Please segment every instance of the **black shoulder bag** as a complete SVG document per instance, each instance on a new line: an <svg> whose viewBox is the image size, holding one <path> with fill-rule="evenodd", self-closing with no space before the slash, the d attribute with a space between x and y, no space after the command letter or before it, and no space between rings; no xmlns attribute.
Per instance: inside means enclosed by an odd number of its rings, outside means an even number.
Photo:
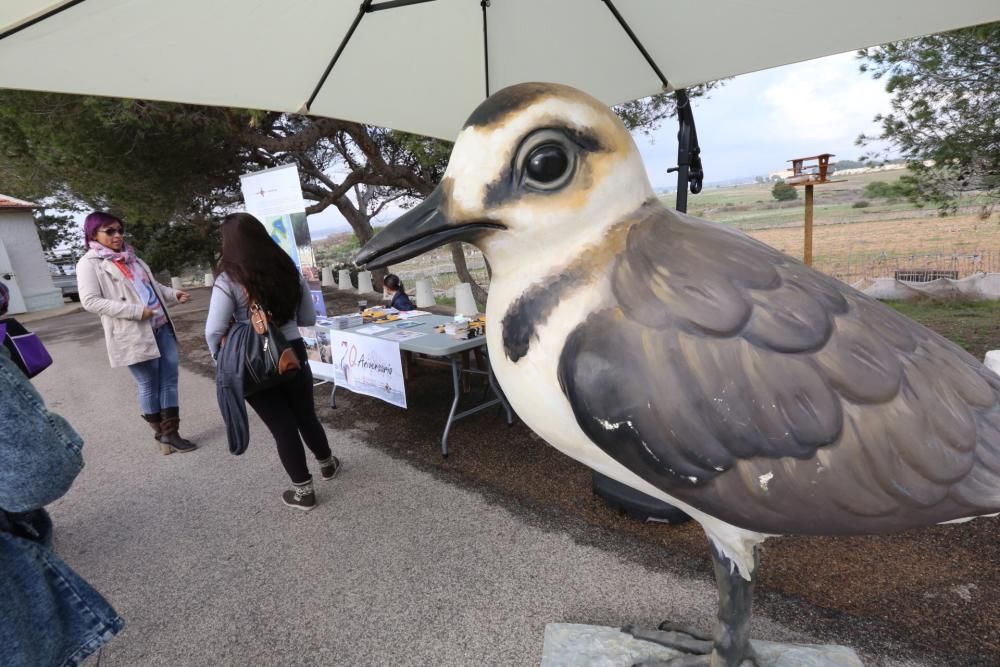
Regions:
<svg viewBox="0 0 1000 667"><path fill-rule="evenodd" d="M250 299L250 321L253 334L247 337L247 344L244 353L245 370L244 377L244 395L249 396L264 390L284 383L296 377L301 365L296 353L278 327L274 325L269 312L263 306Z"/></svg>

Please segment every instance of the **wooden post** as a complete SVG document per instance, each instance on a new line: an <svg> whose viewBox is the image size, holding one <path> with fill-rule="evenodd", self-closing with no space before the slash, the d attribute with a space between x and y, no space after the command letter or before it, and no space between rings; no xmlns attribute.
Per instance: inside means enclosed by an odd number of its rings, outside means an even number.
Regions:
<svg viewBox="0 0 1000 667"><path fill-rule="evenodd" d="M812 260L813 212L813 185L808 183L805 187L805 213L804 236L804 250L803 261L808 266L812 266Z"/></svg>
<svg viewBox="0 0 1000 667"><path fill-rule="evenodd" d="M793 175L788 179L788 183L795 186L800 185L805 185L805 209L803 262L808 266L812 266L813 260L813 210L814 202L813 185L834 182L829 179L829 159L833 154L826 153L815 156L791 159ZM817 160L817 165L804 165L805 161Z"/></svg>

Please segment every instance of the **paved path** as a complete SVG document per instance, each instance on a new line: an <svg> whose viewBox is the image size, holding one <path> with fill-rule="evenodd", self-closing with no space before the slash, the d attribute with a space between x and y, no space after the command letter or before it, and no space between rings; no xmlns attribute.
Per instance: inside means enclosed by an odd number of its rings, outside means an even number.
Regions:
<svg viewBox="0 0 1000 667"><path fill-rule="evenodd" d="M67 417L84 436L86 467L69 494L52 506L59 553L109 598L126 620L127 629L102 652L100 666L170 665L538 665L546 623L575 622L617 625L629 620L651 625L666 617L689 619L708 627L715 613L715 592L709 584L649 570L609 549L580 544L566 531L535 516L521 516L365 445L364 432L329 429L334 452L345 461L345 469L333 482L317 482L320 506L309 514L289 510L278 499L287 482L265 427L253 416L250 448L241 458L228 454L211 380L181 371L182 433L202 445L196 453L160 456L147 426L139 417L131 377L125 369L109 369L100 329L92 315L81 313L35 322L56 362L35 380L51 408ZM754 635L765 639L810 641L758 616ZM204 308L204 294L185 309Z"/></svg>

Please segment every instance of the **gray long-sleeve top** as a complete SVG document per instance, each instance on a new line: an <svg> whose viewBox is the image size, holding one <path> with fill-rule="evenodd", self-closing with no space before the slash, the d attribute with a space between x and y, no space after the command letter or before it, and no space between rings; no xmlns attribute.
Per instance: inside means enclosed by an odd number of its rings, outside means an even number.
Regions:
<svg viewBox="0 0 1000 667"><path fill-rule="evenodd" d="M217 357L222 338L228 331L231 319L237 311L239 319L248 319L249 302L245 289L230 279L225 272L215 279L205 330L206 340L213 358ZM309 287L304 278L300 275L301 297L295 318L281 325L280 330L288 341L300 339L299 326L313 326L316 321L316 314Z"/></svg>

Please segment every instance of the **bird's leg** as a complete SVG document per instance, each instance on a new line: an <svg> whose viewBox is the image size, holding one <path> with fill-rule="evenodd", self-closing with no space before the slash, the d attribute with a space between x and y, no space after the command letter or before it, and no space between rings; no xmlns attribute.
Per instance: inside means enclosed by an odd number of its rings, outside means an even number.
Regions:
<svg viewBox="0 0 1000 667"><path fill-rule="evenodd" d="M758 554L754 546L754 562L750 580L745 580L733 562L719 551L715 543L709 540L719 597L719 607L714 640L713 654L720 659L711 663L713 667L737 667L745 659L753 659L753 653L749 640L754 583L758 562Z"/></svg>
<svg viewBox="0 0 1000 667"><path fill-rule="evenodd" d="M682 625L669 622L660 623L659 630L642 630L633 626L626 626L622 630L639 639L654 642L687 654L668 661L658 661L642 663L635 667L740 667L746 660L751 664L756 664L749 638L754 581L744 579L733 562L719 551L710 540L710 546L719 597L719 608L714 637ZM756 548L754 554L754 573L757 565Z"/></svg>

